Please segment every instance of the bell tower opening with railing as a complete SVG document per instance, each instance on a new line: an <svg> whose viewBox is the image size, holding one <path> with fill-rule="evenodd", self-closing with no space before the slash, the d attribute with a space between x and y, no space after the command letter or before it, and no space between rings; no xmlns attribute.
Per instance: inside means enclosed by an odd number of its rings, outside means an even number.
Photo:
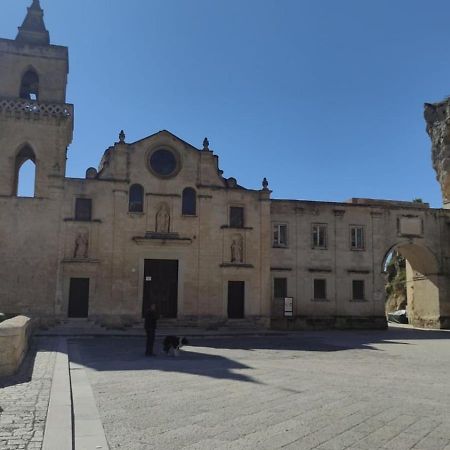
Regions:
<svg viewBox="0 0 450 450"><path fill-rule="evenodd" d="M44 13L38 0L33 0L15 39L0 39L0 196L17 196L19 192L18 186L20 169L27 161L31 161L35 166L34 187L34 196L40 198L52 197L56 188L61 188L65 176L67 147L72 142L73 124L73 105L66 104L66 92L68 69L68 48L50 44L50 37L44 22Z"/></svg>

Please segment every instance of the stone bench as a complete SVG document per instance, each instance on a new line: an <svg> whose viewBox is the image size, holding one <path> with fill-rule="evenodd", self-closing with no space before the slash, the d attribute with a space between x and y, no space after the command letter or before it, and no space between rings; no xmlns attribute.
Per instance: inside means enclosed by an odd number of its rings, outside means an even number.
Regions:
<svg viewBox="0 0 450 450"><path fill-rule="evenodd" d="M16 372L24 358L28 349L29 338L31 333L31 322L30 318L23 316L18 316L0 323L0 377L14 374Z"/></svg>

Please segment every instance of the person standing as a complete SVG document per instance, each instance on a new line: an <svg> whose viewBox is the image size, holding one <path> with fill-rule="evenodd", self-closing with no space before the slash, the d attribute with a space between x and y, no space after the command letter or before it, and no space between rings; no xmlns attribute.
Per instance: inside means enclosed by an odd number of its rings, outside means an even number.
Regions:
<svg viewBox="0 0 450 450"><path fill-rule="evenodd" d="M153 349L155 337L155 333L157 324L157 320L159 319L158 313L157 313L155 304L151 304L149 309L146 312L144 318L145 318L144 325L146 333L147 338L146 343L146 349L145 356L154 356Z"/></svg>

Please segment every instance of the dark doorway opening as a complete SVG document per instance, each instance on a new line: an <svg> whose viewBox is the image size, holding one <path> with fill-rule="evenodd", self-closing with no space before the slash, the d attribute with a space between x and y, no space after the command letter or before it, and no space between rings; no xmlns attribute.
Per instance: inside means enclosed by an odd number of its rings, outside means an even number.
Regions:
<svg viewBox="0 0 450 450"><path fill-rule="evenodd" d="M177 318L178 282L178 260L160 260L152 259L150 260L145 260L144 267L144 278L143 305L142 314L143 316L151 304L155 304L161 318Z"/></svg>
<svg viewBox="0 0 450 450"><path fill-rule="evenodd" d="M88 318L89 302L89 278L71 278L70 281L69 299L68 316L70 318Z"/></svg>
<svg viewBox="0 0 450 450"><path fill-rule="evenodd" d="M228 318L233 319L239 319L244 318L244 310L245 288L245 281L228 281Z"/></svg>

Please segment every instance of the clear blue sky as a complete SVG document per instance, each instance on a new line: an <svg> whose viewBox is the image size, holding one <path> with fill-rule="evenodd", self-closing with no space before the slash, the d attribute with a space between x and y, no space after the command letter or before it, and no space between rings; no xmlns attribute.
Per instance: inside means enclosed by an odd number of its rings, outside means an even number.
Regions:
<svg viewBox="0 0 450 450"><path fill-rule="evenodd" d="M260 188L262 177L267 176L275 198L343 201L351 197L391 198L405 200L421 197L435 207L441 206L440 190L431 166L430 142L425 130L423 103L441 100L450 93L450 2L446 0L151 0L41 0L52 43L69 46L70 55L68 101L76 107L74 140L69 151L68 176L83 177L87 166L98 166L103 151L117 140L118 133L123 127L129 143L166 128L199 148L207 135L225 176L235 176L240 184L250 188ZM0 37L14 38L31 0L1 0Z"/></svg>

